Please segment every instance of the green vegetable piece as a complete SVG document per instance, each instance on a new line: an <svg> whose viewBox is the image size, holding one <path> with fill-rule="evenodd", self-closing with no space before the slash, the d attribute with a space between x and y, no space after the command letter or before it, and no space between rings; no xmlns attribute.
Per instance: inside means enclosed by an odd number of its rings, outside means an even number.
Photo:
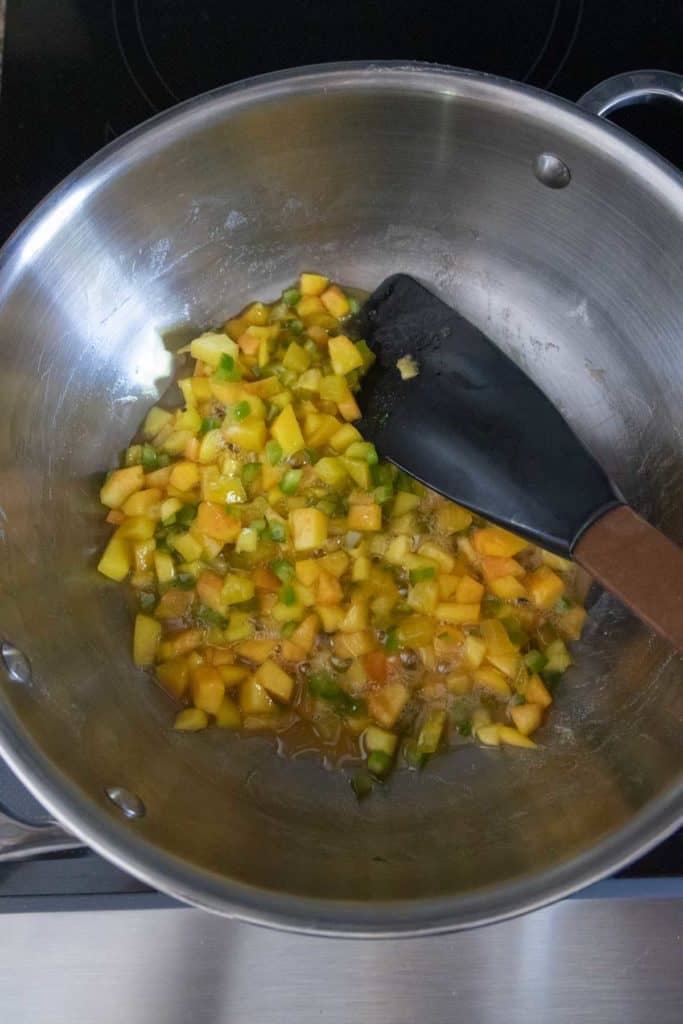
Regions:
<svg viewBox="0 0 683 1024"><path fill-rule="evenodd" d="M138 598L141 611L148 612L154 609L157 602L156 595L152 593L144 591L140 591Z"/></svg>
<svg viewBox="0 0 683 1024"><path fill-rule="evenodd" d="M547 659L538 649L531 649L524 657L524 661L527 668L534 673L540 673L544 668L547 663Z"/></svg>
<svg viewBox="0 0 683 1024"><path fill-rule="evenodd" d="M290 495L294 494L297 490L301 481L302 473L301 469L288 469L285 473L280 482L279 487L283 494Z"/></svg>
<svg viewBox="0 0 683 1024"><path fill-rule="evenodd" d="M380 463L370 466L370 471L372 482L374 487L385 486L391 486L393 491L393 479L392 467L387 463Z"/></svg>
<svg viewBox="0 0 683 1024"><path fill-rule="evenodd" d="M146 443L142 445L141 462L144 469L148 471L155 470L158 466L158 454L155 448L150 444Z"/></svg>
<svg viewBox="0 0 683 1024"><path fill-rule="evenodd" d="M297 621L293 620L284 623L281 628L281 635L285 638L290 638L297 628L299 624Z"/></svg>
<svg viewBox="0 0 683 1024"><path fill-rule="evenodd" d="M310 464L314 464L318 462L320 457L315 449L307 447L303 449L306 458Z"/></svg>
<svg viewBox="0 0 683 1024"><path fill-rule="evenodd" d="M218 367L215 371L215 376L220 380L234 382L241 380L242 376L241 370L235 360L231 355L225 353L221 355Z"/></svg>
<svg viewBox="0 0 683 1024"><path fill-rule="evenodd" d="M250 462L252 463L247 463L243 466L241 475L244 483L247 486L253 483L260 473L261 467L261 463L257 462Z"/></svg>
<svg viewBox="0 0 683 1024"><path fill-rule="evenodd" d="M294 566L287 560L283 558L279 558L274 560L270 563L270 567L274 573L282 583L289 583L294 577L295 573Z"/></svg>
<svg viewBox="0 0 683 1024"><path fill-rule="evenodd" d="M197 618L207 625L220 628L225 628L228 624L228 620L219 613L212 609L202 605L197 612Z"/></svg>
<svg viewBox="0 0 683 1024"><path fill-rule="evenodd" d="M348 714L358 713L364 706L364 702L349 695L329 673L319 672L311 675L308 680L308 691L311 696L328 701L336 706L339 711Z"/></svg>
<svg viewBox="0 0 683 1024"><path fill-rule="evenodd" d="M274 541L282 543L285 541L286 537L285 525L283 523L276 521L272 521L269 525L269 530L270 538Z"/></svg>
<svg viewBox="0 0 683 1024"><path fill-rule="evenodd" d="M410 738L405 741L403 751L406 762L410 768L417 770L423 767L427 760L427 755L419 750L417 741L413 738Z"/></svg>
<svg viewBox="0 0 683 1024"><path fill-rule="evenodd" d="M301 299L301 295L298 289L292 287L282 291L282 299L284 303L291 307L296 306Z"/></svg>
<svg viewBox="0 0 683 1024"><path fill-rule="evenodd" d="M160 452L162 453L158 453L157 462L158 468L165 468L169 465L171 460L169 454L165 452Z"/></svg>
<svg viewBox="0 0 683 1024"><path fill-rule="evenodd" d="M425 567L412 570L409 573L409 578L411 585L424 581L433 579L435 576L435 567Z"/></svg>
<svg viewBox="0 0 683 1024"><path fill-rule="evenodd" d="M277 464L282 460L283 450L280 444L274 440L269 440L266 445L266 457L269 465L273 466Z"/></svg>
<svg viewBox="0 0 683 1024"><path fill-rule="evenodd" d="M215 417L206 417L202 419L199 431L199 436L202 437L212 430L217 429L221 426L221 421Z"/></svg>
<svg viewBox="0 0 683 1024"><path fill-rule="evenodd" d="M465 736L472 736L472 723L470 719L464 719L457 723L456 727L460 735Z"/></svg>
<svg viewBox="0 0 683 1024"><path fill-rule="evenodd" d="M294 605L297 601L295 590L290 584L287 584L281 588L279 594L279 598L282 603L288 606Z"/></svg>
<svg viewBox="0 0 683 1024"><path fill-rule="evenodd" d="M553 692L560 681L563 673L556 670L549 670L545 669L540 673L543 680L550 691Z"/></svg>
<svg viewBox="0 0 683 1024"><path fill-rule="evenodd" d="M390 652L394 653L399 651L400 647L398 631L396 627L392 627L387 632L384 644L385 649Z"/></svg>
<svg viewBox="0 0 683 1024"><path fill-rule="evenodd" d="M195 585L195 578L191 573L181 572L176 574L171 584L171 585L180 589L187 590L192 589Z"/></svg>
<svg viewBox="0 0 683 1024"><path fill-rule="evenodd" d="M356 348L363 360L363 372L367 372L376 361L376 355L369 347L363 338L356 343ZM348 299L350 303L355 300Z"/></svg>
<svg viewBox="0 0 683 1024"><path fill-rule="evenodd" d="M285 327L293 334L297 336L301 335L303 331L304 327L303 322L300 320L295 318L289 320L285 322Z"/></svg>
<svg viewBox="0 0 683 1024"><path fill-rule="evenodd" d="M189 526L195 518L197 513L197 510L195 506L190 504L186 504L175 513L175 523L182 526Z"/></svg>
<svg viewBox="0 0 683 1024"><path fill-rule="evenodd" d="M391 768L392 764L392 758L384 752L378 751L373 751L368 757L367 762L368 770L375 776L381 779L387 775Z"/></svg>
<svg viewBox="0 0 683 1024"><path fill-rule="evenodd" d="M377 486L374 491L374 498L377 504L384 504L392 500L394 496L393 486L390 484L382 484L384 485Z"/></svg>
<svg viewBox="0 0 683 1024"><path fill-rule="evenodd" d="M523 694L518 693L513 695L509 702L511 706L517 706L525 704L526 700Z"/></svg>
<svg viewBox="0 0 683 1024"><path fill-rule="evenodd" d="M528 634L522 629L518 619L513 616L501 618L501 622L505 629L511 642L518 647L523 647L528 643L529 639Z"/></svg>
<svg viewBox="0 0 683 1024"><path fill-rule="evenodd" d="M350 784L356 796L359 801L371 794L373 787L373 780L371 775L365 770L359 770L352 778Z"/></svg>
<svg viewBox="0 0 683 1024"><path fill-rule="evenodd" d="M499 612L501 612L505 607L505 602L500 598L490 595L486 595L483 600L483 603L486 615L490 615L497 617Z"/></svg>
<svg viewBox="0 0 683 1024"><path fill-rule="evenodd" d="M253 520L249 523L249 527L260 535L267 529L267 524L265 518L263 518Z"/></svg>
<svg viewBox="0 0 683 1024"><path fill-rule="evenodd" d="M251 411L251 405L247 400L243 400L233 405L231 410L233 418L239 421L246 419L249 415Z"/></svg>
<svg viewBox="0 0 683 1024"><path fill-rule="evenodd" d="M561 596L553 607L554 612L561 614L565 613L573 607L573 602L565 596ZM144 465L144 458L143 463Z"/></svg>

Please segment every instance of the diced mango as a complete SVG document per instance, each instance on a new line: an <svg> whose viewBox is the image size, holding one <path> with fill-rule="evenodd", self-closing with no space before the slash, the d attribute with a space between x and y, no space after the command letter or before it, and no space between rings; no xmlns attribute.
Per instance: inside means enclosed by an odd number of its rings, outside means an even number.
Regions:
<svg viewBox="0 0 683 1024"><path fill-rule="evenodd" d="M133 644L133 659L136 665L143 667L154 663L162 632L162 626L156 619L139 613L135 620Z"/></svg>
<svg viewBox="0 0 683 1024"><path fill-rule="evenodd" d="M190 490L199 484L199 470L197 466L194 462L182 461L175 464L172 469L169 482L172 486L183 492Z"/></svg>
<svg viewBox="0 0 683 1024"><path fill-rule="evenodd" d="M187 731L192 732L201 730L207 727L209 720L207 714L202 710L194 707L181 710L176 716L174 722L174 729L178 731Z"/></svg>
<svg viewBox="0 0 683 1024"><path fill-rule="evenodd" d="M253 676L243 682L240 687L239 700L240 709L243 714L260 714L272 712L275 708L275 704L265 689L258 683Z"/></svg>
<svg viewBox="0 0 683 1024"><path fill-rule="evenodd" d="M500 740L506 744L521 747L533 749L537 746L529 737L523 734L515 728L499 724L497 727Z"/></svg>
<svg viewBox="0 0 683 1024"><path fill-rule="evenodd" d="M190 669L191 693L192 701L195 707L209 714L215 715L225 695L225 684L217 668L211 665L205 664Z"/></svg>
<svg viewBox="0 0 683 1024"><path fill-rule="evenodd" d="M354 505L349 508L347 521L349 529L364 532L380 530L382 525L382 513L381 506L375 503L363 505Z"/></svg>
<svg viewBox="0 0 683 1024"><path fill-rule="evenodd" d="M333 369L336 375L343 376L362 366L363 364L362 356L352 341L344 335L340 335L329 339L328 347Z"/></svg>
<svg viewBox="0 0 683 1024"><path fill-rule="evenodd" d="M320 296L322 302L328 312L333 316L337 318L342 318L348 315L350 311L350 305L346 296L338 286L334 285L326 289Z"/></svg>
<svg viewBox="0 0 683 1024"><path fill-rule="evenodd" d="M261 686L276 700L287 703L291 700L294 686L293 679L273 661L269 659L262 664L254 675L254 681Z"/></svg>
<svg viewBox="0 0 683 1024"><path fill-rule="evenodd" d="M435 613L437 619L444 622L461 623L474 623L479 621L480 615L480 603L456 603L438 603Z"/></svg>
<svg viewBox="0 0 683 1024"><path fill-rule="evenodd" d="M193 340L190 344L190 351L192 358L200 360L213 368L217 368L223 355L229 355L235 358L239 355L239 349L235 342L225 334L221 334L213 332L208 332Z"/></svg>
<svg viewBox="0 0 683 1024"><path fill-rule="evenodd" d="M515 601L521 598L527 598L527 588L521 583L519 579L512 575L506 575L490 581L489 585L489 589L493 595L507 601Z"/></svg>
<svg viewBox="0 0 683 1024"><path fill-rule="evenodd" d="M109 541L97 566L99 572L112 580L121 581L128 575L131 567L131 544L125 539L115 535Z"/></svg>
<svg viewBox="0 0 683 1024"><path fill-rule="evenodd" d="M510 714L515 727L522 735L527 736L536 731L541 726L543 715L543 708L538 704L526 703L524 704L510 707Z"/></svg>
<svg viewBox="0 0 683 1024"><path fill-rule="evenodd" d="M483 665L472 671L472 678L476 684L501 696L506 698L510 696L512 692L509 684L502 672L492 666Z"/></svg>
<svg viewBox="0 0 683 1024"><path fill-rule="evenodd" d="M289 516L294 546L296 551L307 551L321 547L326 542L328 533L328 520L326 515L318 509L314 508L293 509Z"/></svg>
<svg viewBox="0 0 683 1024"><path fill-rule="evenodd" d="M303 449L305 444L302 432L292 406L288 404L271 424L271 435L280 445L284 454L288 456Z"/></svg>
<svg viewBox="0 0 683 1024"><path fill-rule="evenodd" d="M524 581L531 601L538 607L544 609L550 609L564 593L565 585L563 580L549 566L543 565L526 576Z"/></svg>
<svg viewBox="0 0 683 1024"><path fill-rule="evenodd" d="M233 572L225 576L221 593L222 600L226 605L239 604L249 600L254 596L255 590L253 580L245 576L239 576Z"/></svg>
<svg viewBox="0 0 683 1024"><path fill-rule="evenodd" d="M503 557L513 557L530 545L527 541L497 526L490 526L474 531L472 538L474 548L481 556L488 555Z"/></svg>
<svg viewBox="0 0 683 1024"><path fill-rule="evenodd" d="M406 686L400 683L390 683L368 696L368 709L370 716L386 729L390 729L395 723L408 701L410 692Z"/></svg>
<svg viewBox="0 0 683 1024"><path fill-rule="evenodd" d="M482 584L469 575L464 575L459 581L456 588L455 595L456 602L461 603L480 603L484 594L484 588Z"/></svg>
<svg viewBox="0 0 683 1024"><path fill-rule="evenodd" d="M189 666L185 658L176 658L161 663L156 667L155 674L162 687L174 698L179 699L184 696L189 682Z"/></svg>
<svg viewBox="0 0 683 1024"><path fill-rule="evenodd" d="M101 503L112 509L121 507L132 494L144 487L145 479L143 467L139 464L122 469L116 470L110 474L100 491L100 499Z"/></svg>
<svg viewBox="0 0 683 1024"><path fill-rule="evenodd" d="M330 279L318 274L308 273L301 273L300 278L299 289L302 296L320 296L328 287Z"/></svg>
<svg viewBox="0 0 683 1024"><path fill-rule="evenodd" d="M195 523L198 532L226 542L235 540L240 532L241 528L240 520L219 505L204 501L199 504Z"/></svg>

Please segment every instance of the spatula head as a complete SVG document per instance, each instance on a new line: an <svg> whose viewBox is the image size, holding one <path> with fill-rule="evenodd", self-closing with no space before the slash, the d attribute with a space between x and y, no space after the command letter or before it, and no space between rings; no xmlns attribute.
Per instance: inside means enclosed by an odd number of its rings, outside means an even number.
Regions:
<svg viewBox="0 0 683 1024"><path fill-rule="evenodd" d="M361 330L378 359L364 382L361 400L365 419L358 425L365 437L375 443L379 453L442 494L557 553L569 554L580 534L596 518L622 501L608 478L552 404L528 376L484 334L410 276L398 274L386 280L370 297L360 314ZM419 366L419 376L403 381L395 363L409 353Z"/></svg>

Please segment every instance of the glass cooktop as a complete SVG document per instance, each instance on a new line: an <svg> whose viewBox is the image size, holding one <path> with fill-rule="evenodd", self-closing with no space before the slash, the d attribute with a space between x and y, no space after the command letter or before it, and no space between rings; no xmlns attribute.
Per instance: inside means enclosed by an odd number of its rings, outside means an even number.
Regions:
<svg viewBox="0 0 683 1024"><path fill-rule="evenodd" d="M88 156L136 124L190 96L245 77L297 65L352 59L414 59L488 71L544 88L573 101L603 78L642 67L682 71L683 5L679 0L656 0L630 5L620 0L528 0L524 5L495 0L485 4L437 0L328 0L325 4L304 0L288 5L240 4L214 0L8 0L0 98L0 240L4 240L40 198ZM89 852L77 852L0 865L0 909L164 905L172 903ZM683 133L680 107L664 101L617 112L614 119L683 169ZM621 874L622 879L669 878L682 874L683 833L677 834ZM47 815L0 763L0 806L30 822L44 821Z"/></svg>

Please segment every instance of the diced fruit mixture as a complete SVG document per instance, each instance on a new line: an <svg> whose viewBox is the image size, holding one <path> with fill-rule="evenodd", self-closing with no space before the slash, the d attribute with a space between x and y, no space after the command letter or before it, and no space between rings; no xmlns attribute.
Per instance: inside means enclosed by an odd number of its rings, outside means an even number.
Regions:
<svg viewBox="0 0 683 1024"><path fill-rule="evenodd" d="M254 302L220 328L199 336L186 349L181 408L151 408L138 441L127 449L122 466L109 475L100 493L114 531L99 563L99 571L114 581L130 580L138 606L133 635L133 661L150 670L178 707L174 728L193 732L207 727L277 731L282 748L295 752L317 744L330 764L363 761L351 783L360 798L400 762L417 769L442 748L464 742L532 748L558 680L572 662L566 643L579 637L586 614L578 597L575 566L441 498L379 457L353 424L361 416L356 393L374 358L365 341L355 338L352 321L360 300L322 275L306 273L274 303Z"/></svg>

